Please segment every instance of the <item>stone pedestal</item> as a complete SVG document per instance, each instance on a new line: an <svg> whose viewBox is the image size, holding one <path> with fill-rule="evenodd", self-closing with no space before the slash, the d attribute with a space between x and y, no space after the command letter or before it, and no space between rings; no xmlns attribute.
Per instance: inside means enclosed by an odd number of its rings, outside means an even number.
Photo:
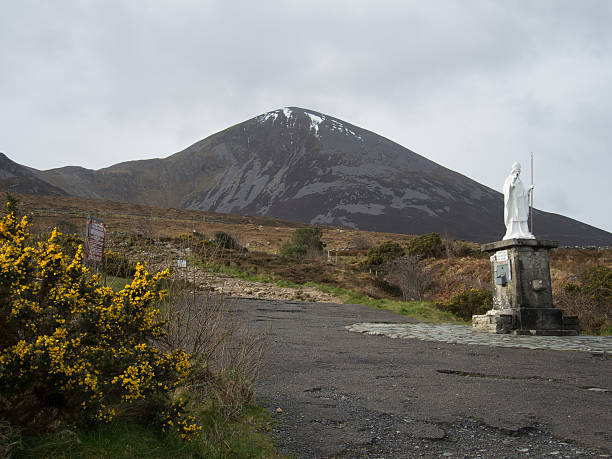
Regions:
<svg viewBox="0 0 612 459"><path fill-rule="evenodd" d="M577 335L579 331L578 319L574 317L564 317L562 311L553 305L549 263L549 250L558 246L558 242L532 239L510 239L483 245L480 250L491 253L491 262L493 293L493 308L484 315L476 315L472 317L472 325L474 329L495 333L505 333L543 335Z"/></svg>

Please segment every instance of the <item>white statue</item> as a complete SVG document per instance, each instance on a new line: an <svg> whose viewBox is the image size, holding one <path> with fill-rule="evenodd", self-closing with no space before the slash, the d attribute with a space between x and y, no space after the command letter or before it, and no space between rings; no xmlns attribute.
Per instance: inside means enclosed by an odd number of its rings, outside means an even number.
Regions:
<svg viewBox="0 0 612 459"><path fill-rule="evenodd" d="M521 171L521 167L519 163L515 162L512 167L512 171L505 181L503 189L504 197L504 219L507 231L502 240L515 239L535 239L535 237L529 230L527 221L529 217L529 194L534 188L532 184L526 193L525 189L519 177Z"/></svg>

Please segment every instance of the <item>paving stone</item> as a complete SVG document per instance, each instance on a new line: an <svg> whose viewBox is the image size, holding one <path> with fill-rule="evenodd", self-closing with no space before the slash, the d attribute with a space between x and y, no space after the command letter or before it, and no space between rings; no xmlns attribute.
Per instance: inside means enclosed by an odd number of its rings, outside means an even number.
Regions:
<svg viewBox="0 0 612 459"><path fill-rule="evenodd" d="M391 338L408 339L413 339L460 344L533 349L543 349L563 351L579 351L605 354L612 353L612 336L592 336L588 335L572 336L542 336L499 334L493 334L475 331L470 326L443 324L426 324L422 323L412 324L357 323L346 327L348 331L377 335L383 335Z"/></svg>

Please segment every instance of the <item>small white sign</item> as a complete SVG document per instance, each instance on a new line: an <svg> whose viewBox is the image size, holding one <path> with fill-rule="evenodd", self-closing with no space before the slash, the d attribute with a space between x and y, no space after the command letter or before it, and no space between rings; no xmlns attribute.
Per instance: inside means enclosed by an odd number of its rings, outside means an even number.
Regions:
<svg viewBox="0 0 612 459"><path fill-rule="evenodd" d="M180 268L186 268L187 266L187 261L184 259L177 259L176 262L177 267Z"/></svg>
<svg viewBox="0 0 612 459"><path fill-rule="evenodd" d="M507 261L508 259L508 250L501 250L503 251L498 251L495 253L496 261L499 262Z"/></svg>

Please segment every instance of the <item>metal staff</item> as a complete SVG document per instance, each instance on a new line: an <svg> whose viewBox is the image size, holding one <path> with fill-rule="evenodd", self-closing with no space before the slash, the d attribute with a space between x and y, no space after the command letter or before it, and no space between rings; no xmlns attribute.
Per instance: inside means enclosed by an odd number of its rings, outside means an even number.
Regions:
<svg viewBox="0 0 612 459"><path fill-rule="evenodd" d="M531 222L530 227L532 235L534 233L533 222L533 199L534 185L533 164L533 152L531 152L531 178L530 209L530 218Z"/></svg>

